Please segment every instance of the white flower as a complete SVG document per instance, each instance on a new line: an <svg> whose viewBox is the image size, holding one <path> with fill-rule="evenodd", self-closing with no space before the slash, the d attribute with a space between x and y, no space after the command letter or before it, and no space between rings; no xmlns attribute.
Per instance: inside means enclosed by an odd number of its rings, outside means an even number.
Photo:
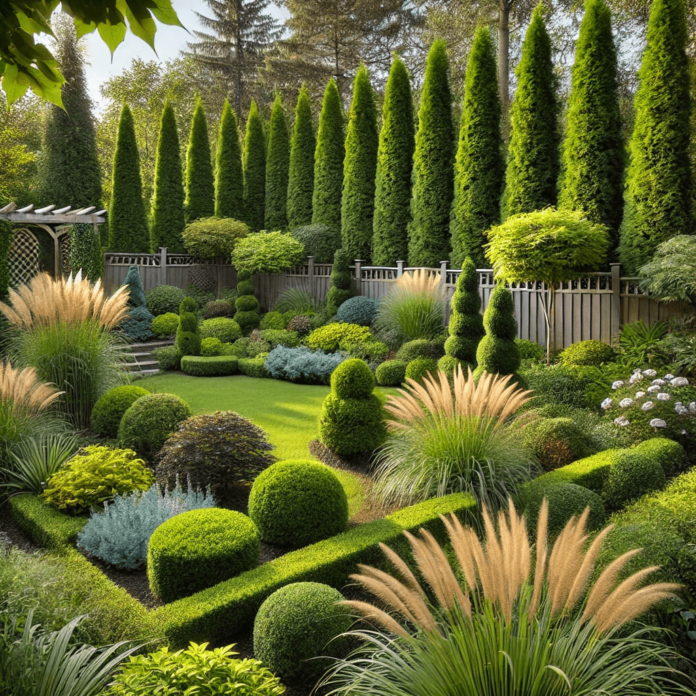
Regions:
<svg viewBox="0 0 696 696"><path fill-rule="evenodd" d="M683 377L676 377L671 381L671 385L676 387L687 386L689 385L689 382L687 378Z"/></svg>
<svg viewBox="0 0 696 696"><path fill-rule="evenodd" d="M652 378L656 377L657 373L655 370L651 369L646 369L641 373L647 377L651 377Z"/></svg>
<svg viewBox="0 0 696 696"><path fill-rule="evenodd" d="M666 428L667 426L666 422L664 420L657 418L651 420L649 424L653 427L656 428Z"/></svg>
<svg viewBox="0 0 696 696"><path fill-rule="evenodd" d="M643 403L641 407L642 412L643 411L647 411L651 410L654 406L654 404L652 401L648 401L644 403Z"/></svg>
<svg viewBox="0 0 696 696"><path fill-rule="evenodd" d="M676 377L670 373L666 374L668 375L665 375L664 379L668 381L672 380Z"/></svg>
<svg viewBox="0 0 696 696"><path fill-rule="evenodd" d="M636 393L635 397L637 398L641 398L645 396L646 394L646 392L642 391L640 391Z"/></svg>
<svg viewBox="0 0 696 696"><path fill-rule="evenodd" d="M625 382L622 380L617 380L612 383L612 390L616 390L625 386Z"/></svg>
<svg viewBox="0 0 696 696"><path fill-rule="evenodd" d="M630 424L630 422L623 416L619 416L621 417L618 417L613 421L615 425L622 426L626 426Z"/></svg>
<svg viewBox="0 0 696 696"><path fill-rule="evenodd" d="M611 408L614 402L612 398L605 398L601 403L601 408L605 410Z"/></svg>
<svg viewBox="0 0 696 696"><path fill-rule="evenodd" d="M639 371L633 373L630 378L629 381L630 384L635 384L635 383L644 379L644 377Z"/></svg>
<svg viewBox="0 0 696 696"><path fill-rule="evenodd" d="M619 402L619 406L622 408L628 408L634 405L634 400L630 398L624 398Z"/></svg>
<svg viewBox="0 0 696 696"><path fill-rule="evenodd" d="M647 388L647 390L648 393L654 393L659 392L660 388L660 386L658 385L654 385Z"/></svg>
<svg viewBox="0 0 696 696"><path fill-rule="evenodd" d="M650 383L653 385L659 385L661 386L666 384L665 380L661 379L655 379Z"/></svg>
<svg viewBox="0 0 696 696"><path fill-rule="evenodd" d="M671 398L670 394L666 393L658 393L657 395L657 399L661 401L667 401Z"/></svg>

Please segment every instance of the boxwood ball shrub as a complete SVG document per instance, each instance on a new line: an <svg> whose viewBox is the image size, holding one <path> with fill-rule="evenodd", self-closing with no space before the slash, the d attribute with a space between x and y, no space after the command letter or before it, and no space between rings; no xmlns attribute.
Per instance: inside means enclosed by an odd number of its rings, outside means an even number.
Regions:
<svg viewBox="0 0 696 696"><path fill-rule="evenodd" d="M334 472L324 464L311 460L296 459L277 462L257 476L252 488L248 503L249 514L259 531L261 538L271 543L289 547L302 547L344 532L348 522L348 503L346 493Z"/></svg>
<svg viewBox="0 0 696 696"><path fill-rule="evenodd" d="M207 319L200 323L200 333L202 338L208 338L212 337L217 338L224 343L232 343L242 337L242 331L239 325L234 319L219 317L220 318Z"/></svg>
<svg viewBox="0 0 696 696"><path fill-rule="evenodd" d="M338 351L341 341L346 341L352 343L358 343L370 340L372 336L370 329L365 326L360 326L355 324L343 323L332 323L316 329L310 333L307 339L307 344L311 349L315 350L319 349L327 352Z"/></svg>
<svg viewBox="0 0 696 696"><path fill-rule="evenodd" d="M541 418L533 421L525 426L522 431L522 438L525 445L534 453L543 469L549 471L559 468L579 459L589 456L593 453L587 442L585 433L577 426L571 418L559 417L561 418Z"/></svg>
<svg viewBox="0 0 696 696"><path fill-rule="evenodd" d="M303 245L306 256L313 256L316 263L332 263L337 250L341 248L341 239L340 228L321 224L312 224L293 228L289 233Z"/></svg>
<svg viewBox="0 0 696 696"><path fill-rule="evenodd" d="M152 535L148 547L148 577L153 593L165 602L171 602L217 584L257 566L259 561L260 543L255 525L246 515L234 511L216 508L191 510L171 518L158 527Z"/></svg>
<svg viewBox="0 0 696 696"><path fill-rule="evenodd" d="M288 321L283 313L276 311L271 311L262 316L259 327L262 330L272 329L277 330L283 330L286 328Z"/></svg>
<svg viewBox="0 0 696 696"><path fill-rule="evenodd" d="M184 356L181 360L181 370L187 374L194 376L228 376L238 373L238 358L234 356L219 355L210 357L198 356Z"/></svg>
<svg viewBox="0 0 696 696"><path fill-rule="evenodd" d="M664 488L666 484L666 478L664 470L660 463L647 454L626 450L610 468L602 492L602 496L607 507L612 510L619 510L629 502L647 493Z"/></svg>
<svg viewBox="0 0 696 696"><path fill-rule="evenodd" d="M375 340L363 341L365 342L354 343L347 341L342 341L339 346L340 351L345 353L348 357L361 359L370 364L378 364L384 362L388 356L390 352L389 346L383 342Z"/></svg>
<svg viewBox="0 0 696 696"><path fill-rule="evenodd" d="M210 217L198 219L188 224L182 234L184 245L188 253L196 259L210 259L224 257L229 258L240 239L245 238L249 233L249 227L243 222L230 218L221 218Z"/></svg>
<svg viewBox="0 0 696 696"><path fill-rule="evenodd" d="M179 309L179 325L177 329L175 344L180 356L191 355L198 355L200 352L200 344L201 338L198 323L197 314L198 306L194 298L186 297L182 302Z"/></svg>
<svg viewBox="0 0 696 696"><path fill-rule="evenodd" d="M390 360L379 365L376 370L376 381L381 386L399 386L404 383L407 365L408 363L402 360Z"/></svg>
<svg viewBox="0 0 696 696"><path fill-rule="evenodd" d="M371 325L377 315L379 307L379 300L373 298L361 296L356 296L345 301L338 309L336 316L336 321L344 323L355 324L361 326L367 326Z"/></svg>
<svg viewBox="0 0 696 696"><path fill-rule="evenodd" d="M345 656L348 640L339 636L349 630L353 620L349 608L338 603L345 599L339 591L327 585L314 582L300 582L290 584L277 590L265 600L255 618L253 635L255 656L259 659L284 681L290 683L300 681L316 680L331 664L330 658L341 658Z"/></svg>
<svg viewBox="0 0 696 696"><path fill-rule="evenodd" d="M166 285L161 285L148 290L145 294L146 301L148 309L155 317L170 313L178 313L180 305L186 296L185 291L177 287Z"/></svg>
<svg viewBox="0 0 696 696"><path fill-rule="evenodd" d="M268 329L259 331L259 337L261 341L268 344L267 352L280 345L288 347L297 347L300 342L299 336L296 332L284 330Z"/></svg>
<svg viewBox="0 0 696 696"><path fill-rule="evenodd" d="M189 405L181 398L172 394L150 394L135 401L125 412L120 423L118 434L119 443L124 447L130 447L147 459L151 459L162 446L171 433L175 431L180 423L192 415L192 411Z"/></svg>
<svg viewBox="0 0 696 696"><path fill-rule="evenodd" d="M478 345L476 356L479 373L485 371L492 374L508 375L516 373L520 365L520 359L519 350L515 341L518 329L514 314L514 304L512 293L500 283L494 289L489 299L489 303L484 314L484 326L486 333Z"/></svg>
<svg viewBox="0 0 696 696"><path fill-rule="evenodd" d="M152 322L151 327L152 332L156 337L160 338L172 336L176 334L179 324L179 318L178 314L172 313L167 313L155 317Z"/></svg>
<svg viewBox="0 0 696 696"><path fill-rule="evenodd" d="M237 276L237 297L235 301L236 312L234 318L245 337L254 329L260 325L259 304L254 295L254 287L251 272L244 270L239 270Z"/></svg>
<svg viewBox="0 0 696 696"><path fill-rule="evenodd" d="M210 337L208 338L203 338L201 342L201 356L206 357L212 357L222 355L223 347L222 349L223 344L219 338ZM195 356L186 356L189 357L197 357Z"/></svg>
<svg viewBox="0 0 696 696"><path fill-rule="evenodd" d="M234 301L229 299L220 299L207 302L203 308L201 314L204 319L210 319L222 317L229 318L233 318L235 312Z"/></svg>
<svg viewBox="0 0 696 696"><path fill-rule="evenodd" d="M101 396L97 401L91 413L91 430L97 434L107 437L116 437L121 419L126 410L138 399L149 394L148 390L142 387L131 385L126 385L113 388Z"/></svg>
<svg viewBox="0 0 696 696"><path fill-rule="evenodd" d="M419 382L429 375L436 376L438 369L438 362L432 358L418 358L409 362L406 369L405 376L406 379L412 379Z"/></svg>
<svg viewBox="0 0 696 696"><path fill-rule="evenodd" d="M433 343L426 339L416 339L405 343L397 350L396 359L406 361L407 363L418 358L431 358L435 357Z"/></svg>
<svg viewBox="0 0 696 696"><path fill-rule="evenodd" d="M458 366L461 366L465 370L469 367L468 363L464 363L453 356L446 355L437 360L437 370L445 373L448 378L452 378Z"/></svg>
<svg viewBox="0 0 696 696"><path fill-rule="evenodd" d="M594 366L598 367L603 363L611 362L615 360L617 356L616 351L609 345L597 340L585 340L573 344L562 351L559 356L560 361L565 365L572 366Z"/></svg>

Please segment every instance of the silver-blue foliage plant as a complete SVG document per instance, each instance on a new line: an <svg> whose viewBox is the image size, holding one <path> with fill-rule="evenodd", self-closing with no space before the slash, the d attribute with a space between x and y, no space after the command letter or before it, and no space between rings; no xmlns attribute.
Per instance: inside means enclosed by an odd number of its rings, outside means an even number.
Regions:
<svg viewBox="0 0 696 696"><path fill-rule="evenodd" d="M282 346L278 346L269 353L265 363L265 367L275 379L286 379L294 382L317 383L328 383L332 371L347 358L339 353L325 353L321 350L313 351L306 347L289 348Z"/></svg>

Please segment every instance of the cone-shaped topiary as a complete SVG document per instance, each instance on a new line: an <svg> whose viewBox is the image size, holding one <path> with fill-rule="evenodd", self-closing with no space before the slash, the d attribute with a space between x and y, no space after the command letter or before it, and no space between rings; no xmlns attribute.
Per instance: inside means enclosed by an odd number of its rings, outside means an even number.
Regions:
<svg viewBox="0 0 696 696"><path fill-rule="evenodd" d="M196 312L198 308L197 304L193 298L187 297L182 302L179 309L179 325L177 329L175 345L181 357L188 355L200 355L201 339Z"/></svg>
<svg viewBox="0 0 696 696"><path fill-rule="evenodd" d="M506 186L503 198L503 217L540 210L549 206L555 205L560 164L559 149L558 108L551 42L543 17L543 9L540 4L535 10L525 36L521 59L517 69L517 88L511 110L511 131L506 178Z"/></svg>
<svg viewBox="0 0 696 696"><path fill-rule="evenodd" d="M143 289L138 266L131 264L123 284L129 288L129 308L127 318L122 321L119 328L131 341L136 342L146 341L154 337L151 328L154 317L147 308L146 298Z"/></svg>
<svg viewBox="0 0 696 696"><path fill-rule="evenodd" d="M612 233L612 248L616 248L623 207L623 184L624 150L622 139L617 74L617 56L612 34L611 12L604 0L586 0L585 11L576 48L571 90L566 118L566 133L563 151L563 169L559 194L559 207L583 211L591 221L605 225Z"/></svg>
<svg viewBox="0 0 696 696"><path fill-rule="evenodd" d="M316 144L312 120L311 105L307 91L304 85L300 89L297 101L291 144L289 171L287 206L288 225L290 229L311 224L312 220L312 203L314 184L314 156Z"/></svg>
<svg viewBox="0 0 696 696"><path fill-rule="evenodd" d="M255 231L263 230L264 222L266 159L266 143L263 125L255 100L253 100L248 114L244 144L243 160L244 180L244 205L247 224Z"/></svg>
<svg viewBox="0 0 696 696"><path fill-rule="evenodd" d="M148 227L142 192L139 157L132 114L128 105L124 104L120 117L116 148L113 165L111 202L109 212L109 248L115 251L133 253L148 253L150 246Z"/></svg>
<svg viewBox="0 0 696 696"><path fill-rule="evenodd" d="M343 114L340 96L334 79L331 79L325 90L319 122L315 155L314 184L312 210L312 224L325 224L340 230L341 222L341 204L345 148L344 143Z"/></svg>
<svg viewBox="0 0 696 696"><path fill-rule="evenodd" d="M236 311L234 319L242 330L244 336L247 336L260 325L259 303L254 294L254 286L252 278L252 274L248 271L239 271L237 277L237 297L235 301L235 305Z"/></svg>
<svg viewBox="0 0 696 696"><path fill-rule="evenodd" d="M179 142L174 110L170 103L166 102L162 113L157 150L155 168L154 189L151 213L151 252L156 253L159 247L166 247L170 253L184 253L182 234L185 224L184 204L185 200Z"/></svg>
<svg viewBox="0 0 696 696"><path fill-rule="evenodd" d="M188 222L212 216L215 209L215 190L207 123L205 113L200 98L197 102L192 121L187 157L186 186L186 218Z"/></svg>
<svg viewBox="0 0 696 696"><path fill-rule="evenodd" d="M361 65L356 75L346 137L341 216L342 246L353 259L369 260L371 256L378 142L377 113L374 96L367 69L364 65Z"/></svg>
<svg viewBox="0 0 696 696"><path fill-rule="evenodd" d="M408 256L408 224L410 220L411 180L415 142L413 107L408 70L400 58L394 57L385 91L381 130L379 139L374 212L372 261L376 265L395 266L397 260L406 260Z"/></svg>
<svg viewBox="0 0 696 696"><path fill-rule="evenodd" d="M504 165L502 153L501 118L501 107L498 88L496 50L488 27L478 27L467 65L466 84L458 147L455 166L455 183L452 222L451 221L452 251L451 259L454 267L461 267L466 257L471 257L476 267L486 267L486 261L483 245L486 240L485 231L500 222L500 200L504 177Z"/></svg>
<svg viewBox="0 0 696 696"><path fill-rule="evenodd" d="M266 170L265 195L265 230L285 230L288 224L287 217L287 203L290 147L288 131L285 115L280 95L276 95L271 114L268 138L268 156Z"/></svg>
<svg viewBox="0 0 696 696"><path fill-rule="evenodd" d="M476 357L478 364L477 373L484 371L493 374L507 375L516 373L520 363L519 350L515 342L518 329L514 313L514 304L512 293L500 283L494 289L490 297L488 306L484 314L483 322L486 334L481 340L478 346Z"/></svg>
<svg viewBox="0 0 696 696"><path fill-rule="evenodd" d="M229 102L225 100L221 117L216 157L215 202L215 217L244 220L244 184L238 123L235 111L230 107Z"/></svg>
<svg viewBox="0 0 696 696"><path fill-rule="evenodd" d="M353 296L353 280L350 268L350 256L345 250L340 249L335 252L331 276L331 285L327 297L326 311L329 316L334 316L341 304Z"/></svg>
<svg viewBox="0 0 696 696"><path fill-rule="evenodd" d="M416 136L413 175L413 194L411 202L412 217L409 228L409 241L408 262L413 266L436 267L450 255L450 212L453 196L453 177L454 131L452 117L452 98L448 72L448 59L445 41L437 40L432 45L428 57L418 117L418 131Z"/></svg>
<svg viewBox="0 0 696 696"><path fill-rule="evenodd" d="M690 118L690 89L689 66L686 50L687 34L684 5L678 0L654 0L651 6L646 45L639 74L640 83L635 100L636 119L630 144L630 160L625 191L625 211L620 233L619 255L627 273L636 274L641 266L650 261L659 244L675 236L691 233L691 172L689 160Z"/></svg>

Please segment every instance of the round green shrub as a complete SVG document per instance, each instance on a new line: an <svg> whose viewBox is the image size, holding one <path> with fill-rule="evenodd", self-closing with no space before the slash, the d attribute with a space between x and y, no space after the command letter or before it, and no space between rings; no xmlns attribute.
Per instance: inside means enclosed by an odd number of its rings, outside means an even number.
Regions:
<svg viewBox="0 0 696 696"><path fill-rule="evenodd" d="M285 330L288 323L283 313L276 311L271 311L262 316L259 328L262 330Z"/></svg>
<svg viewBox="0 0 696 696"><path fill-rule="evenodd" d="M254 295L254 282L250 279L246 279L240 281L237 286L237 291L238 297L241 296Z"/></svg>
<svg viewBox="0 0 696 696"><path fill-rule="evenodd" d="M212 337L217 338L223 343L232 343L242 337L242 331L238 323L233 319L220 317L211 319L204 320L200 326L200 334L203 339Z"/></svg>
<svg viewBox="0 0 696 696"><path fill-rule="evenodd" d="M257 312L259 308L259 303L255 296L249 294L245 294L238 297L235 301L235 305L237 312L248 312L252 311Z"/></svg>
<svg viewBox="0 0 696 696"><path fill-rule="evenodd" d="M200 356L185 356L181 358L181 370L187 374L194 376L226 376L238 373L238 358L234 356L222 355L208 357ZM207 340L217 340L215 339L204 339Z"/></svg>
<svg viewBox="0 0 696 696"><path fill-rule="evenodd" d="M303 245L306 256L313 256L315 263L333 263L335 252L341 248L341 240L340 227L317 224L309 224L292 229L289 233Z"/></svg>
<svg viewBox="0 0 696 696"><path fill-rule="evenodd" d="M167 313L155 317L152 322L151 327L152 333L157 337L168 337L176 334L179 324L179 318L178 314L172 313Z"/></svg>
<svg viewBox="0 0 696 696"><path fill-rule="evenodd" d="M569 464L579 459L589 456L594 453L587 444L585 433L569 418L560 417L558 418L541 418L533 421L524 427L522 434L524 445L532 450L541 465L547 472Z"/></svg>
<svg viewBox="0 0 696 696"><path fill-rule="evenodd" d="M296 315L290 319L287 326L287 330L295 332L302 337L308 335L311 329L310 320L308 316L302 315Z"/></svg>
<svg viewBox="0 0 696 696"><path fill-rule="evenodd" d="M585 340L573 344L561 352L559 356L560 360L564 365L571 366L593 366L598 367L603 363L611 362L615 360L617 356L616 351L609 345L597 340Z"/></svg>
<svg viewBox="0 0 696 696"><path fill-rule="evenodd" d="M347 300L339 306L336 316L336 320L340 322L365 326L370 326L376 317L379 309L379 300L373 298L362 296L357 296Z"/></svg>
<svg viewBox="0 0 696 696"><path fill-rule="evenodd" d="M438 370L444 372L447 377L452 377L459 366L461 367L465 375L468 373L468 369L475 367L470 363L459 360L451 355L446 355L437 360L437 366Z"/></svg>
<svg viewBox="0 0 696 696"><path fill-rule="evenodd" d="M407 366L407 362L400 360L390 360L379 365L376 370L376 377L377 383L381 386L401 386L405 379L405 375Z"/></svg>
<svg viewBox="0 0 696 696"><path fill-rule="evenodd" d="M209 217L197 219L187 225L182 234L184 245L188 253L196 259L210 259L222 257L229 258L239 240L249 235L249 227L243 222L230 218L223 218Z"/></svg>
<svg viewBox="0 0 696 696"><path fill-rule="evenodd" d="M116 437L122 417L128 408L138 399L149 394L148 390L138 386L127 385L113 388L99 398L93 408L91 415L91 428L93 432L105 437Z"/></svg>
<svg viewBox="0 0 696 696"><path fill-rule="evenodd" d="M571 517L581 514L589 506L590 512L588 519L588 529L593 530L599 529L604 523L606 516L604 502L599 495L588 489L575 484L563 482L557 482L552 484L543 486L531 484L525 496L525 516L531 530L535 529L543 499L547 498L549 507L548 530L550 535L555 535L559 533Z"/></svg>
<svg viewBox="0 0 696 696"><path fill-rule="evenodd" d="M372 339L372 334L369 328L353 324L341 323L332 323L316 329L310 333L307 339L307 345L313 350L321 349L326 352L338 351L341 342L360 343Z"/></svg>
<svg viewBox="0 0 696 696"><path fill-rule="evenodd" d="M629 502L649 492L662 489L666 484L666 476L660 462L645 454L627 450L622 452L618 461L611 466L602 490L602 495L608 508L613 510L617 510L623 507Z"/></svg>
<svg viewBox="0 0 696 696"><path fill-rule="evenodd" d="M323 404L319 425L320 441L338 455L349 457L373 451L383 444L386 437L383 406L378 397L372 393L367 399L341 399L332 393L327 396Z"/></svg>
<svg viewBox="0 0 696 696"><path fill-rule="evenodd" d="M180 365L181 357L176 346L165 346L160 348L156 348L152 353L153 358L157 360L159 369L164 371L175 370L180 370Z"/></svg>
<svg viewBox="0 0 696 696"><path fill-rule="evenodd" d="M256 567L259 561L260 541L254 524L246 515L229 510L214 508L187 511L175 516L162 523L151 536L148 546L148 577L153 593L165 602L170 602L193 594Z"/></svg>
<svg viewBox="0 0 696 696"><path fill-rule="evenodd" d="M640 451L659 463L668 478L684 470L686 462L686 453L683 446L677 442L666 438L654 438L640 443Z"/></svg>
<svg viewBox="0 0 696 696"><path fill-rule="evenodd" d="M223 344L219 338L213 337L203 338L201 342L201 357L210 357L222 355L222 348ZM188 357L197 357L195 356L185 356Z"/></svg>
<svg viewBox="0 0 696 696"><path fill-rule="evenodd" d="M348 359L339 365L333 372L331 376L331 385L332 391L339 399L367 399L373 392L375 385L375 380L371 371L365 362L359 359Z"/></svg>
<svg viewBox="0 0 696 696"><path fill-rule="evenodd" d="M247 336L256 328L257 328L260 322L260 317L257 311L236 311L234 318L238 325L239 325L243 335Z"/></svg>
<svg viewBox="0 0 696 696"><path fill-rule="evenodd" d="M348 357L355 358L359 358L365 361L369 364L374 363L378 364L384 362L388 356L390 351L389 346L385 343L375 340L370 340L358 343L353 343L346 341L342 341L339 346L341 352L346 353Z"/></svg>
<svg viewBox="0 0 696 696"><path fill-rule="evenodd" d="M166 285L161 285L147 291L145 295L147 307L151 313L155 316L171 313L178 313L180 305L186 296L184 290L177 287Z"/></svg>
<svg viewBox="0 0 696 696"><path fill-rule="evenodd" d="M438 369L438 364L436 360L432 358L418 358L409 362L406 369L405 378L420 381L429 374L436 376Z"/></svg>
<svg viewBox="0 0 696 696"><path fill-rule="evenodd" d="M417 339L404 343L399 349L396 355L396 359L406 361L407 363L418 358L433 358L434 356L433 346L430 340L424 339Z"/></svg>
<svg viewBox="0 0 696 696"><path fill-rule="evenodd" d="M517 338L515 342L517 346L520 358L522 360L542 361L545 357L545 351L543 347L535 341L533 341L526 339L521 339Z"/></svg>
<svg viewBox="0 0 696 696"><path fill-rule="evenodd" d="M349 647L345 638L337 638L350 629L352 620L349 608L338 603L344 599L339 591L327 585L314 582L301 582L287 585L276 591L265 600L258 612L254 624L254 655L285 682L316 680L331 665L330 660L317 658L342 658Z"/></svg>
<svg viewBox="0 0 696 696"><path fill-rule="evenodd" d="M193 414L189 405L181 398L172 394L149 394L138 399L125 411L119 427L118 436L121 446L132 448L142 456L148 459L152 458L162 446L169 435L176 430L179 424Z"/></svg>
<svg viewBox="0 0 696 696"><path fill-rule="evenodd" d="M234 301L227 299L222 299L218 300L212 300L206 304L202 311L202 315L204 319L209 319L221 317L232 318L235 312Z"/></svg>
<svg viewBox="0 0 696 696"><path fill-rule="evenodd" d="M256 478L249 499L249 515L257 527L262 538L268 542L291 547L302 547L333 536L345 530L348 520L348 503L346 494L339 480L329 467L311 460L296 459L283 461L273 464Z"/></svg>

